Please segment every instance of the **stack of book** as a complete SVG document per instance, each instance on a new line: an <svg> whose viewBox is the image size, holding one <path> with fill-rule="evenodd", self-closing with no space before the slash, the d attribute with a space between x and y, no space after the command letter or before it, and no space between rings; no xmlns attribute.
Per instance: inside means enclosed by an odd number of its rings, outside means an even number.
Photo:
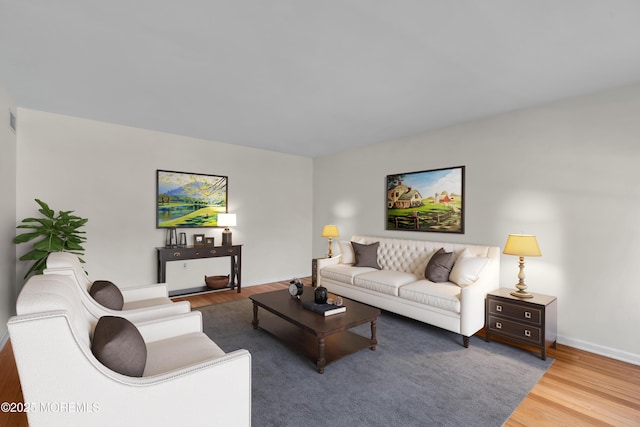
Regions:
<svg viewBox="0 0 640 427"><path fill-rule="evenodd" d="M306 301L302 304L305 309L310 310L314 312L322 315L326 317L332 315L345 312L346 310L346 306L340 306L333 304L318 304L313 301Z"/></svg>

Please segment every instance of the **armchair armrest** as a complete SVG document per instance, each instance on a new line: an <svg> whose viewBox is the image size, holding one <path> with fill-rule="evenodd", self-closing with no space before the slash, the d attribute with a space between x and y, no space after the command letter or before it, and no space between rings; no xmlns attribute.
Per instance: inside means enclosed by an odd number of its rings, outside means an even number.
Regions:
<svg viewBox="0 0 640 427"><path fill-rule="evenodd" d="M166 318L147 321L135 324L140 332L145 342L152 342L166 339L195 332L202 332L202 313L199 311L194 311L190 312Z"/></svg>
<svg viewBox="0 0 640 427"><path fill-rule="evenodd" d="M150 285L120 288L123 297L126 302L133 301L158 298L168 298L168 292L166 284L154 284Z"/></svg>
<svg viewBox="0 0 640 427"><path fill-rule="evenodd" d="M162 304L154 306L132 309L124 311L118 311L104 308L101 310L108 314L124 317L134 323L146 322L154 319L171 317L183 314L191 313L191 307L189 301L182 301L168 304Z"/></svg>

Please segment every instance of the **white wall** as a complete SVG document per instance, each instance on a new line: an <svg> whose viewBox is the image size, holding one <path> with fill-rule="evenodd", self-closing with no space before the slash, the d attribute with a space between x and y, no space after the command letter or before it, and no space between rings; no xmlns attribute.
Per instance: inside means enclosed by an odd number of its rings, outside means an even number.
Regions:
<svg viewBox="0 0 640 427"><path fill-rule="evenodd" d="M54 210L73 210L77 215L87 218L86 268L92 279L109 279L123 287L156 282L156 247L164 245L164 232L155 228L156 169L223 175L229 176L228 198L229 212L237 213L237 227L232 228L234 244L243 244L242 286L248 286L310 274L312 207L312 161L306 158L99 122L19 108L20 124L18 143L17 220L38 214L35 198L43 199ZM185 288L203 285L203 268L200 262L194 262L185 272L171 267L173 285L183 283ZM187 229L189 243L193 233L203 233L221 242L221 229ZM17 280L20 286L29 263L18 262ZM18 257L28 249L24 243L18 246ZM204 269L209 274L224 273Z"/></svg>
<svg viewBox="0 0 640 427"><path fill-rule="evenodd" d="M540 108L516 112L315 160L314 165L314 193L313 256L326 255L326 240L319 237L323 224L338 224L342 238L347 239L353 234L486 244L503 247L509 233L531 233L537 235L543 257L526 259L526 281L531 291L558 296L559 300L559 342L640 364L640 340L637 327L640 323L640 296L636 268L640 259L640 143L640 84L557 103ZM386 175L466 164L466 233L462 235L385 230ZM517 281L517 258L503 255L501 262L501 287L512 287Z"/></svg>
<svg viewBox="0 0 640 427"><path fill-rule="evenodd" d="M0 197L2 201L0 205L0 311L0 350L8 338L6 323L9 317L15 313L15 300L16 296L15 277L15 270L14 266L16 261L14 247L11 242L15 235L16 165L16 134L9 128L9 110L16 114L15 106L4 88L0 85Z"/></svg>

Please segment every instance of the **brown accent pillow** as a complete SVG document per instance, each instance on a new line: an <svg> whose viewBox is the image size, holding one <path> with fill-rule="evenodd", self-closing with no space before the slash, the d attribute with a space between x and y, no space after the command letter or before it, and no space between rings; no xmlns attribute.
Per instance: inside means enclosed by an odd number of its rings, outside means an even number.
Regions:
<svg viewBox="0 0 640 427"><path fill-rule="evenodd" d="M351 242L353 249L355 257L355 262L353 265L356 267L370 267L378 269L382 269L381 268L377 261L377 252L379 245L379 241L371 244L364 244L353 242Z"/></svg>
<svg viewBox="0 0 640 427"><path fill-rule="evenodd" d="M121 374L133 377L142 377L145 368L147 355L147 349L143 338L136 326L126 319L121 317L111 316L104 316L99 319L94 330L91 348L94 355L100 362L108 368Z"/></svg>
<svg viewBox="0 0 640 427"><path fill-rule="evenodd" d="M124 303L123 296L119 288L112 282L104 280L95 280L92 285L89 292L92 297L100 304L112 310L122 310Z"/></svg>
<svg viewBox="0 0 640 427"><path fill-rule="evenodd" d="M425 270L425 278L435 283L445 282L449 280L449 276L455 260L455 254L452 252L447 252L441 247L430 259Z"/></svg>

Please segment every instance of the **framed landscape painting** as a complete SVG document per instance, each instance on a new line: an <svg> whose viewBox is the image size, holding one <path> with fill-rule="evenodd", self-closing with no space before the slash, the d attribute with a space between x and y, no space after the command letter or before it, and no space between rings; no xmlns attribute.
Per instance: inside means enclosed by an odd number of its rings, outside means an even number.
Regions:
<svg viewBox="0 0 640 427"><path fill-rule="evenodd" d="M156 228L209 227L218 227L218 213L227 213L227 201L228 177L224 176L157 170L156 189Z"/></svg>
<svg viewBox="0 0 640 427"><path fill-rule="evenodd" d="M454 167L391 175L387 175L387 192L386 229L429 232L455 233L464 234L464 192L465 166Z"/></svg>

